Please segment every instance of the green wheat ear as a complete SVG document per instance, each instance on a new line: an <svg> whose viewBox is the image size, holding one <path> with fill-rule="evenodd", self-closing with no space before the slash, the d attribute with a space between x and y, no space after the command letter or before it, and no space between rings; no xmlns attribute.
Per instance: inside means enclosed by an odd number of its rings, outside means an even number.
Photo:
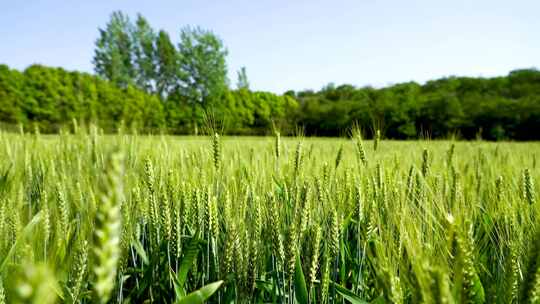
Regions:
<svg viewBox="0 0 540 304"><path fill-rule="evenodd" d="M2 280L0 277L0 304L4 304L6 303L6 299L5 292Z"/></svg>
<svg viewBox="0 0 540 304"><path fill-rule="evenodd" d="M463 233L457 232L453 234L454 239L454 243L456 246L456 283L460 288L460 298L462 303L480 304L485 303L485 293L476 269L475 264L474 255L472 250L474 247L472 233L469 229L469 233Z"/></svg>
<svg viewBox="0 0 540 304"><path fill-rule="evenodd" d="M450 167L452 165L455 152L455 145L453 142L452 144L447 152L447 165Z"/></svg>
<svg viewBox="0 0 540 304"><path fill-rule="evenodd" d="M298 176L300 169L301 171L302 161L302 141L298 142L295 152L294 167L294 173L295 177Z"/></svg>
<svg viewBox="0 0 540 304"><path fill-rule="evenodd" d="M215 132L212 138L212 147L213 157L214 167L216 171L219 170L221 161L221 144L219 135Z"/></svg>
<svg viewBox="0 0 540 304"><path fill-rule="evenodd" d="M524 275L523 274L523 278L520 295L520 299L519 303L540 303L540 231L538 223L535 228L534 237L532 241Z"/></svg>
<svg viewBox="0 0 540 304"><path fill-rule="evenodd" d="M95 302L100 303L107 303L113 290L120 253L121 217L120 206L123 199L123 156L119 153L112 153L108 159L105 172L103 176L99 201L95 218L95 228L93 249L94 257L94 284Z"/></svg>
<svg viewBox="0 0 540 304"><path fill-rule="evenodd" d="M523 186L524 192L524 196L528 202L532 205L535 204L536 200L536 196L534 188L534 182L529 170L530 169L525 169L523 175L523 181L524 185Z"/></svg>
<svg viewBox="0 0 540 304"><path fill-rule="evenodd" d="M381 133L379 129L376 132L374 140L374 146L373 150L376 151L377 151L380 141L381 137Z"/></svg>
<svg viewBox="0 0 540 304"><path fill-rule="evenodd" d="M313 285L316 281L316 276L318 271L319 265L319 253L320 255L319 249L321 241L322 233L321 227L317 226L314 230L314 235L312 243L312 253L310 269L309 268L310 291L313 287Z"/></svg>
<svg viewBox="0 0 540 304"><path fill-rule="evenodd" d="M339 166L341 162L343 154L343 145L340 145L340 147L337 153L335 161L335 168L336 170Z"/></svg>
<svg viewBox="0 0 540 304"><path fill-rule="evenodd" d="M517 251L516 246L510 244L509 256L507 257L505 274L504 281L503 289L504 301L507 303L516 303L519 295L519 285L521 273L519 261L519 257Z"/></svg>
<svg viewBox="0 0 540 304"><path fill-rule="evenodd" d="M357 155L358 159L362 162L363 165L367 165L367 159L366 154L363 143L362 138L360 132L358 132L356 136L356 141Z"/></svg>
<svg viewBox="0 0 540 304"><path fill-rule="evenodd" d="M279 161L281 154L281 139L280 134L281 133L277 132L275 134L275 153L276 159L278 159Z"/></svg>
<svg viewBox="0 0 540 304"><path fill-rule="evenodd" d="M84 280L86 276L87 271L88 255L88 242L85 240L81 242L76 259L73 270L69 279L69 288L68 292L72 303L78 303L80 298L81 293L83 292Z"/></svg>
<svg viewBox="0 0 540 304"><path fill-rule="evenodd" d="M439 269L430 271L432 281L431 282L431 291L433 295L433 299L434 303L441 304L451 304L455 303L455 301L450 290L449 281L448 275L443 271Z"/></svg>
<svg viewBox="0 0 540 304"><path fill-rule="evenodd" d="M324 267L322 271L321 286L321 303L328 303L329 301L329 295L330 275L330 259L326 258L324 260ZM326 251L327 251L325 248L325 256L327 255Z"/></svg>
<svg viewBox="0 0 540 304"><path fill-rule="evenodd" d="M429 171L429 153L427 149L424 149L422 155L422 167L421 167L422 174L425 178L428 175Z"/></svg>

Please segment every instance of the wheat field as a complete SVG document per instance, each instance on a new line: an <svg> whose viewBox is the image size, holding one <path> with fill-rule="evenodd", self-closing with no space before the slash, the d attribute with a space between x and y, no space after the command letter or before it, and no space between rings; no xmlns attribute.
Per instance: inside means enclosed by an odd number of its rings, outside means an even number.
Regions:
<svg viewBox="0 0 540 304"><path fill-rule="evenodd" d="M540 239L537 160L540 143L433 141L362 140L359 131L349 138L255 137L204 136L194 137L123 135L102 135L97 128L53 135L0 133L0 303L219 303L540 303Z"/></svg>

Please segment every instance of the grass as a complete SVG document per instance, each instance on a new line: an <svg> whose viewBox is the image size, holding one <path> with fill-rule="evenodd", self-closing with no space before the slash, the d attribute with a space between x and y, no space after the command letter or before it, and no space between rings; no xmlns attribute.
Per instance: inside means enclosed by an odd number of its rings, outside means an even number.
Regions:
<svg viewBox="0 0 540 304"><path fill-rule="evenodd" d="M230 137L217 135L198 137L99 135L95 128L87 133L49 135L0 133L0 303L203 303L248 303L261 302L288 303L536 303L540 297L540 234L537 195L540 175L536 161L540 143L420 141L364 141L358 134L350 138Z"/></svg>

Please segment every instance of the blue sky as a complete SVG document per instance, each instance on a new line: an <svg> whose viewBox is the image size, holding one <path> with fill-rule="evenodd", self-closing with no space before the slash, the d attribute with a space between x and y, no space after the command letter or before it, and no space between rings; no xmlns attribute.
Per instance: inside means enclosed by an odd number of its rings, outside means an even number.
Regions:
<svg viewBox="0 0 540 304"><path fill-rule="evenodd" d="M413 80L419 82L450 75L479 76L503 75L516 68L540 67L540 0L450 0L446 1L434 0L367 0L347 1L289 0L165 1L102 0L88 1L44 1L30 0L20 1L0 0L0 62L19 69L35 63L91 72L94 43L98 34L97 28L105 25L112 11L121 10L134 17L139 11L147 18L154 28L167 30L176 41L180 27L187 25L198 25L212 30L222 38L229 51L228 61L231 84L236 84L236 71L242 66L246 66L252 88L280 93L288 89L318 89L327 83L382 86Z"/></svg>

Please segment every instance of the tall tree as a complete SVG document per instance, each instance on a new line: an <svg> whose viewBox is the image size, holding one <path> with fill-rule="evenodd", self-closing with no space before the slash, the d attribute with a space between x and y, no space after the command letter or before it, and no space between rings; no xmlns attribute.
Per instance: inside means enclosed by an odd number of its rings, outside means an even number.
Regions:
<svg viewBox="0 0 540 304"><path fill-rule="evenodd" d="M95 70L98 75L112 82L121 87L125 87L133 82L135 72L132 59L133 47L131 32L131 25L128 17L119 11L112 13L110 20L104 29L99 29L100 34L96 42L96 47L93 62L95 66Z"/></svg>
<svg viewBox="0 0 540 304"><path fill-rule="evenodd" d="M156 35L154 31L151 27L148 22L143 16L139 14L132 32L133 50L133 56L135 72L135 82L138 87L150 93L155 91L156 65L156 53L155 49Z"/></svg>
<svg viewBox="0 0 540 304"><path fill-rule="evenodd" d="M244 89L249 90L249 86L250 87L247 75L246 69L247 68L243 67L237 72L238 79L237 82L237 88L240 89Z"/></svg>
<svg viewBox="0 0 540 304"><path fill-rule="evenodd" d="M162 97L168 96L177 85L177 81L179 70L178 54L167 32L160 30L157 37L156 44L156 85L157 93Z"/></svg>
<svg viewBox="0 0 540 304"><path fill-rule="evenodd" d="M180 71L181 82L180 93L191 103L206 106L211 103L218 100L226 90L228 85L227 74L226 57L228 53L219 37L210 31L204 30L198 27L194 28L186 27L181 30L178 47L180 63Z"/></svg>

